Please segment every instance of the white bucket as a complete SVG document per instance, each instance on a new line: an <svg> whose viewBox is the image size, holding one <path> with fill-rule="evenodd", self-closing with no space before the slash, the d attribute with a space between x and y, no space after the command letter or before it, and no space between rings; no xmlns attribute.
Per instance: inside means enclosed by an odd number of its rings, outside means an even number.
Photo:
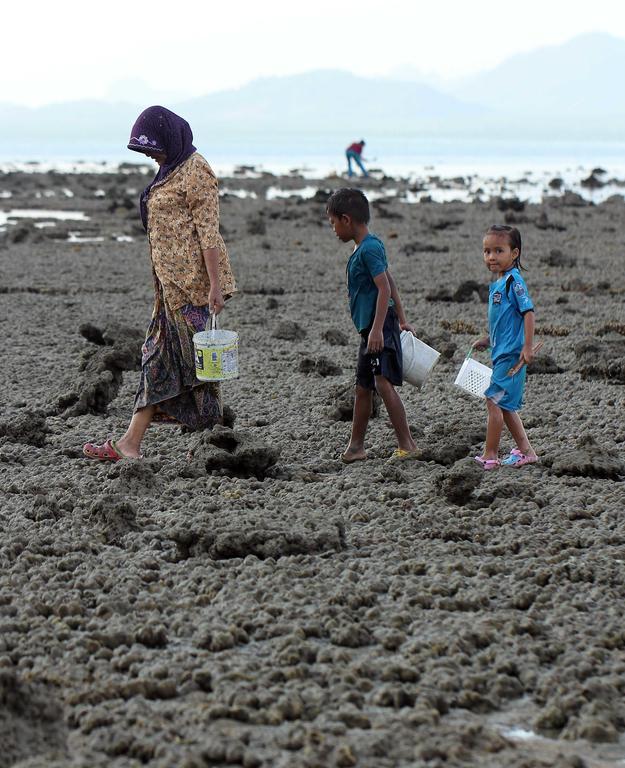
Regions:
<svg viewBox="0 0 625 768"><path fill-rule="evenodd" d="M211 329L194 334L193 339L195 354L196 378L202 381L220 381L238 378L238 334L233 331L216 329L217 322L215 313L210 315Z"/></svg>
<svg viewBox="0 0 625 768"><path fill-rule="evenodd" d="M440 357L440 353L417 338L410 331L402 331L400 336L401 340L403 363L403 380L419 388L423 385L432 369Z"/></svg>
<svg viewBox="0 0 625 768"><path fill-rule="evenodd" d="M485 365L471 358L469 352L462 365L454 383L464 391L476 397L481 398L485 397L484 393L490 384L492 374L492 370Z"/></svg>

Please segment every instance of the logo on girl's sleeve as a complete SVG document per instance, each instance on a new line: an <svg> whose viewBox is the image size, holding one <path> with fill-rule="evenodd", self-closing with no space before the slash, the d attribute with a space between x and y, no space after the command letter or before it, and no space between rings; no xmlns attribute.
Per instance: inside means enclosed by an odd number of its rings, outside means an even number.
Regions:
<svg viewBox="0 0 625 768"><path fill-rule="evenodd" d="M492 299L492 303L495 304L501 304L502 297L502 293L498 291L493 293Z"/></svg>
<svg viewBox="0 0 625 768"><path fill-rule="evenodd" d="M525 286L521 283L515 282L514 285L513 289L518 298L523 298L526 294Z"/></svg>

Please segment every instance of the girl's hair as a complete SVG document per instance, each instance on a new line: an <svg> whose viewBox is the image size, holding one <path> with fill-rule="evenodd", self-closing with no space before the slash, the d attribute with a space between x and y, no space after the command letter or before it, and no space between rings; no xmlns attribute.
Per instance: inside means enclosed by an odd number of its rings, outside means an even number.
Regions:
<svg viewBox="0 0 625 768"><path fill-rule="evenodd" d="M521 263L522 242L519 230L515 227L495 224L490 226L485 234L506 235L510 246L511 250L518 249L519 254L514 262L514 266L519 269L525 269Z"/></svg>

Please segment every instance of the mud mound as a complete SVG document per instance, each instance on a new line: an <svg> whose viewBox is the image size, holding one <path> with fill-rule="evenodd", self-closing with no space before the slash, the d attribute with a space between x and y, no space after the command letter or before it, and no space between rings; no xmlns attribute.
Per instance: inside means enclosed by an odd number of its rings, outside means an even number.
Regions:
<svg viewBox="0 0 625 768"><path fill-rule="evenodd" d="M35 412L25 411L0 421L0 446L5 442L15 442L38 447L42 447L45 443L47 434L49 431L45 417Z"/></svg>
<svg viewBox="0 0 625 768"><path fill-rule="evenodd" d="M535 357L531 363L527 365L527 375L549 375L562 373L565 370L557 364L554 358L548 355L540 355Z"/></svg>
<svg viewBox="0 0 625 768"><path fill-rule="evenodd" d="M468 334L478 336L479 330L474 324L461 319L457 320L448 320L444 319L439 322L442 328L454 334Z"/></svg>
<svg viewBox="0 0 625 768"><path fill-rule="evenodd" d="M442 360L451 360L457 349L457 344L451 340L451 331L444 329L437 333L432 333L424 328L416 327L416 337L439 352Z"/></svg>
<svg viewBox="0 0 625 768"><path fill-rule="evenodd" d="M506 197L508 198L498 197L495 201L498 210L502 212L510 211L521 212L525 210L525 202L516 197Z"/></svg>
<svg viewBox="0 0 625 768"><path fill-rule="evenodd" d="M289 320L283 320L278 325L274 331L273 336L276 338L291 341L300 340L306 337L306 330L296 322Z"/></svg>
<svg viewBox="0 0 625 768"><path fill-rule="evenodd" d="M251 477L263 478L268 470L275 464L280 454L280 448L262 443L250 435L221 426L217 426L211 431L204 432L197 436L189 450L189 457L191 461L204 467L207 472L214 471L222 472L239 477Z"/></svg>
<svg viewBox="0 0 625 768"><path fill-rule="evenodd" d="M625 357L605 363L593 364L580 367L580 374L583 379L603 379L615 382L621 384L625 384Z"/></svg>
<svg viewBox="0 0 625 768"><path fill-rule="evenodd" d="M106 543L118 545L127 533L139 530L136 520L136 507L122 496L114 494L110 495L106 494L97 498L90 507L88 514L88 520L102 535Z"/></svg>
<svg viewBox="0 0 625 768"><path fill-rule="evenodd" d="M66 753L66 737L62 709L54 697L42 687L21 682L13 669L3 668L0 672L0 768L8 768L24 760L37 756L60 757Z"/></svg>
<svg viewBox="0 0 625 768"><path fill-rule="evenodd" d="M484 475L484 471L473 458L467 457L455 463L449 471L445 473L439 481L440 492L444 495L447 500L455 504L463 505L470 500L474 491L478 488L482 481Z"/></svg>
<svg viewBox="0 0 625 768"><path fill-rule="evenodd" d="M322 337L326 342L332 346L347 346L349 342L347 335L338 329L334 328L330 328L323 331Z"/></svg>
<svg viewBox="0 0 625 768"><path fill-rule="evenodd" d="M625 473L625 462L615 453L601 448L590 435L579 440L576 448L551 459L545 459L545 463L551 466L551 470L554 474L619 480Z"/></svg>
<svg viewBox="0 0 625 768"><path fill-rule="evenodd" d="M144 459L142 460L125 460L112 465L109 471L109 477L116 479L116 486L121 494L143 495L158 492L160 462Z"/></svg>
<svg viewBox="0 0 625 768"><path fill-rule="evenodd" d="M472 301L476 294L482 303L487 303L489 295L489 286L474 280L468 280L460 284L456 290L452 292L448 287L442 286L425 296L428 301L432 301L464 303Z"/></svg>
<svg viewBox="0 0 625 768"><path fill-rule="evenodd" d="M327 403L330 406L328 410L328 417L333 421L352 421L354 402L354 386L353 382L338 385L332 390ZM380 403L380 399L376 393L374 393L371 417L375 418L379 415Z"/></svg>
<svg viewBox="0 0 625 768"><path fill-rule="evenodd" d="M567 268L576 266L577 260L575 256L571 254L566 254L559 249L551 249L548 255L542 257L541 261L547 265L553 267L567 267Z"/></svg>
<svg viewBox="0 0 625 768"><path fill-rule="evenodd" d="M597 331L597 335L601 336L610 333L616 333L625 336L625 323L616 321L612 321L607 323L600 327Z"/></svg>
<svg viewBox="0 0 625 768"><path fill-rule="evenodd" d="M411 256L417 253L445 253L449 252L449 245L439 245L432 243L426 243L419 241L412 241L402 246L402 252L409 256Z"/></svg>
<svg viewBox="0 0 625 768"><path fill-rule="evenodd" d="M177 528L168 534L176 544L181 560L208 554L212 559L221 560L246 557L252 555L260 559L273 558L302 554L309 554L330 551L340 551L346 546L343 520L338 519L321 526L295 526L287 528L270 527L261 519L252 521L248 529L245 524L229 527L216 527L213 520L197 523Z"/></svg>
<svg viewBox="0 0 625 768"><path fill-rule="evenodd" d="M322 377L334 376L342 374L342 369L326 357L322 356L321 357L314 359L306 357L307 358L302 359L298 367L300 372L308 374L316 374Z"/></svg>
<svg viewBox="0 0 625 768"><path fill-rule="evenodd" d="M579 362L578 369L582 379L603 379L613 381L617 383L625 383L625 340L608 338L586 338L574 346L574 353Z"/></svg>
<svg viewBox="0 0 625 768"><path fill-rule="evenodd" d="M106 413L109 403L116 397L122 382L122 375L124 371L140 369L141 349L144 338L143 332L118 324L110 324L102 331L97 327L90 324L80 325L79 332L96 346L82 352L80 367L80 377L76 383L58 397L52 412L68 417L89 413L98 414Z"/></svg>

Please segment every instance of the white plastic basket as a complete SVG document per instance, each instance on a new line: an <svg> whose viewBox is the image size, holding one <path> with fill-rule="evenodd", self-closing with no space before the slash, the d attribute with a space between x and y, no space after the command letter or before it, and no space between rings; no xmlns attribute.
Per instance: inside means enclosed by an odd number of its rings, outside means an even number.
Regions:
<svg viewBox="0 0 625 768"><path fill-rule="evenodd" d="M455 380L454 384L464 391L475 397L481 398L485 397L484 393L490 384L492 374L492 370L487 366L471 358L471 352L469 352L462 365Z"/></svg>
<svg viewBox="0 0 625 768"><path fill-rule="evenodd" d="M403 370L402 374L403 380L419 388L423 386L431 370L438 360L440 353L417 338L409 331L402 331L400 336L401 340L403 363Z"/></svg>

